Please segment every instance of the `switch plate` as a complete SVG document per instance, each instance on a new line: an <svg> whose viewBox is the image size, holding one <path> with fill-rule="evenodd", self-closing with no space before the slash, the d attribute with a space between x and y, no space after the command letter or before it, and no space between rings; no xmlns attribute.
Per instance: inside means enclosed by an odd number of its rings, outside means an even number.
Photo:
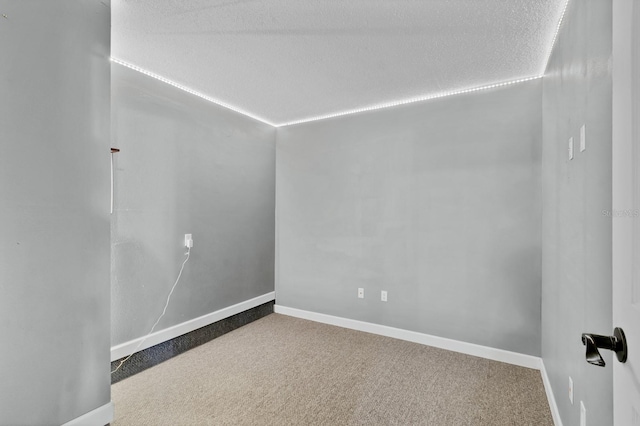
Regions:
<svg viewBox="0 0 640 426"><path fill-rule="evenodd" d="M573 394L573 387L574 387L572 378L569 375L569 398L572 405L573 405L574 401Z"/></svg>
<svg viewBox="0 0 640 426"><path fill-rule="evenodd" d="M585 151L586 147L586 131L585 124L583 124L580 129L580 152L581 152Z"/></svg>
<svg viewBox="0 0 640 426"><path fill-rule="evenodd" d="M364 288L358 288L358 298L364 299Z"/></svg>
<svg viewBox="0 0 640 426"><path fill-rule="evenodd" d="M580 426L586 426L586 409L584 405L583 401L580 401Z"/></svg>
<svg viewBox="0 0 640 426"><path fill-rule="evenodd" d="M185 247L189 248L193 247L193 241L192 234L185 234L185 239L184 243Z"/></svg>
<svg viewBox="0 0 640 426"><path fill-rule="evenodd" d="M574 157L574 142L573 137L570 137L569 140L568 150L569 160L572 160Z"/></svg>
<svg viewBox="0 0 640 426"><path fill-rule="evenodd" d="M383 291L385 290L381 291L381 301L386 302L387 302L387 291Z"/></svg>

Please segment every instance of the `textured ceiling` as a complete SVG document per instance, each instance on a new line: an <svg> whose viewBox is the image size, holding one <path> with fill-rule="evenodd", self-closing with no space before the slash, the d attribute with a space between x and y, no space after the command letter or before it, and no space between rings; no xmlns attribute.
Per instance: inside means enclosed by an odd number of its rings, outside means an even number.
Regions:
<svg viewBox="0 0 640 426"><path fill-rule="evenodd" d="M565 0L317 0L313 1L289 0L112 0L112 56L145 69L275 124L280 124L408 98L433 95L535 76L543 73Z"/></svg>

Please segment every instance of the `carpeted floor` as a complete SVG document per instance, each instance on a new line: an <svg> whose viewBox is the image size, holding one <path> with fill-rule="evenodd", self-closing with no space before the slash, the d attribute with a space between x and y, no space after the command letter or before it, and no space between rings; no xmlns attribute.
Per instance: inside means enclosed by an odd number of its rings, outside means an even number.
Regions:
<svg viewBox="0 0 640 426"><path fill-rule="evenodd" d="M541 377L538 371L394 339L275 314L263 318L112 386L112 399L115 404L115 426L142 425L473 425L553 425Z"/></svg>

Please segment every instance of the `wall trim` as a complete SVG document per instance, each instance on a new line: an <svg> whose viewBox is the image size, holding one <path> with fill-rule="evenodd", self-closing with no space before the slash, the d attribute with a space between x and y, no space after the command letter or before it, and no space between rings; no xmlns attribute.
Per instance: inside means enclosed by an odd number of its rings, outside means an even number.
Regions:
<svg viewBox="0 0 640 426"><path fill-rule="evenodd" d="M63 424L62 426L104 426L110 423L114 420L114 407L112 401L87 413L68 422Z"/></svg>
<svg viewBox="0 0 640 426"><path fill-rule="evenodd" d="M129 355L134 351L141 351L174 338L232 316L261 305L268 302L275 300L275 292L271 292L236 304L184 322L162 330L155 332L149 336L139 348L136 347L145 336L111 347L111 362Z"/></svg>
<svg viewBox="0 0 640 426"><path fill-rule="evenodd" d="M421 333L382 325L307 311L275 304L274 309L275 313L291 316L346 328L399 339L461 353L533 369L540 370L542 363L541 358L533 356L455 340Z"/></svg>
<svg viewBox="0 0 640 426"><path fill-rule="evenodd" d="M540 370L543 382L549 405L554 423L555 426L563 426L558 407L548 375L543 361L541 358L541 366Z"/></svg>

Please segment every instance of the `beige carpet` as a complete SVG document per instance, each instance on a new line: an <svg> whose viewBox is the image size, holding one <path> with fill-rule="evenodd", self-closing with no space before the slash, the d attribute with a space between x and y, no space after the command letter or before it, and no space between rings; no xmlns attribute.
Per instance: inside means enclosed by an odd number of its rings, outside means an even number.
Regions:
<svg viewBox="0 0 640 426"><path fill-rule="evenodd" d="M553 425L541 378L538 371L438 349L417 344L280 315L272 314L112 386L112 399L115 404L115 426L142 425L491 425Z"/></svg>

